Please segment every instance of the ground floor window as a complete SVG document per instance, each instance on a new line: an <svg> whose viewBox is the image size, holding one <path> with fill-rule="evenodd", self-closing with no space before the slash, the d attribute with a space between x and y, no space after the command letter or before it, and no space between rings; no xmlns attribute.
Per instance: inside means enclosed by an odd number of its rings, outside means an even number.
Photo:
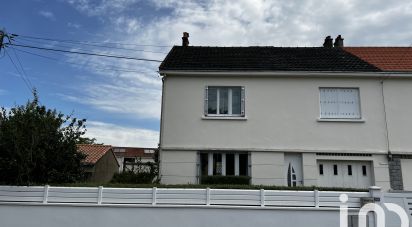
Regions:
<svg viewBox="0 0 412 227"><path fill-rule="evenodd" d="M228 176L250 176L250 159L248 153L234 152L201 152L199 155L199 164L200 176L213 176L217 175Z"/></svg>

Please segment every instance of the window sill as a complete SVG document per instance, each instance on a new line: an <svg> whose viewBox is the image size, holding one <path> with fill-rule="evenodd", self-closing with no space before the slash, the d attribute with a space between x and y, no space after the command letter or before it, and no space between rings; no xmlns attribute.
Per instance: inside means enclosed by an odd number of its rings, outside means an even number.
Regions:
<svg viewBox="0 0 412 227"><path fill-rule="evenodd" d="M318 118L317 121L320 122L341 122L358 123L364 123L365 121L366 120L362 118L360 119L334 119L322 118Z"/></svg>
<svg viewBox="0 0 412 227"><path fill-rule="evenodd" d="M243 121L247 120L247 118L245 115L244 117L238 116L202 116L202 119L205 120L239 120Z"/></svg>

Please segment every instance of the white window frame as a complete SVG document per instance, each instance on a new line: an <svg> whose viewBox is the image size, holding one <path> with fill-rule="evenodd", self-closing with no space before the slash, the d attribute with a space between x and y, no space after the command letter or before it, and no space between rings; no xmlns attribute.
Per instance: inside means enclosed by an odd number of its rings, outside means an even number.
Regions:
<svg viewBox="0 0 412 227"><path fill-rule="evenodd" d="M319 87L319 121L349 121L364 122L363 117L362 119L361 103L361 99L360 88L358 87ZM359 117L345 117L341 116L337 117L326 117L322 115L322 106L321 102L322 100L321 93L322 89L339 89L337 90L352 89L357 90L358 94L358 103Z"/></svg>
<svg viewBox="0 0 412 227"><path fill-rule="evenodd" d="M209 85L211 86L206 86L205 91L204 115L204 116L209 117L245 117L245 87L243 86L229 86ZM217 114L209 114L208 111L208 91L210 87L215 88L217 88L216 105L216 110ZM232 94L233 88L240 88L241 92L240 110L240 114L232 114ZM225 88L229 89L228 90L228 114L221 114L219 113L220 109L220 90Z"/></svg>

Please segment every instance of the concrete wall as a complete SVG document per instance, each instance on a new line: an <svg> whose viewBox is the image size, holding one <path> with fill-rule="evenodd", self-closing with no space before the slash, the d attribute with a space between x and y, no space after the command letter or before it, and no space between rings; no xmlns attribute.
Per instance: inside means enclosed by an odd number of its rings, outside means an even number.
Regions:
<svg viewBox="0 0 412 227"><path fill-rule="evenodd" d="M401 164L402 176L404 176L403 179L402 184L403 182L403 189L408 191L412 191L412 175L411 177L412 169L412 159L402 159L400 160Z"/></svg>
<svg viewBox="0 0 412 227"><path fill-rule="evenodd" d="M166 152L160 152L160 157L161 163L160 161L161 182L165 184L197 184L197 151L168 151Z"/></svg>
<svg viewBox="0 0 412 227"><path fill-rule="evenodd" d="M113 175L119 171L119 166L117 160L112 151L108 151L104 156L102 156L94 166L92 175L89 180L93 182L103 183L108 182L112 179Z"/></svg>
<svg viewBox="0 0 412 227"><path fill-rule="evenodd" d="M78 227L82 226L95 227L129 226L176 227L191 227L195 226L202 227L218 226L233 227L267 226L290 227L314 226L321 227L339 226L339 210L305 209L258 209L242 208L244 209L228 208L223 209L215 208L177 207L142 207L80 206L56 206L50 205L46 206L14 205L0 205L0 222L1 226L14 227L31 226L52 227Z"/></svg>
<svg viewBox="0 0 412 227"><path fill-rule="evenodd" d="M309 79L299 78L220 77L166 77L164 91L162 138L161 144L163 149L191 149L195 150L204 149L260 150L297 151L321 151L386 152L386 138L383 107L381 97L380 81L372 79L319 79L313 78ZM344 122L319 122L319 87L359 87L361 100L361 110L364 123ZM203 118L205 86L245 86L245 103L247 120L207 120Z"/></svg>
<svg viewBox="0 0 412 227"><path fill-rule="evenodd" d="M278 152L251 152L251 183L255 185L286 185L286 174L284 171L284 153Z"/></svg>

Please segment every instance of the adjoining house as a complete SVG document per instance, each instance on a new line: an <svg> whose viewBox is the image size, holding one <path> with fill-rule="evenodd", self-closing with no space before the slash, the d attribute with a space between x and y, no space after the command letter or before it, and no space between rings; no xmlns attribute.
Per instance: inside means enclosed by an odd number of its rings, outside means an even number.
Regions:
<svg viewBox="0 0 412 227"><path fill-rule="evenodd" d="M115 173L118 173L119 165L115 156L113 150L112 146L108 145L83 144L82 144L78 146L78 151L86 155L86 157L83 162L83 165L85 169L86 176L86 180L92 182L104 183L110 181Z"/></svg>
<svg viewBox="0 0 412 227"><path fill-rule="evenodd" d="M140 163L149 163L149 162L153 163L157 162L157 153L158 153L156 148L151 148L129 147L113 147L113 150L117 160L119 164L119 172L128 171L134 171L136 167L137 169L139 164Z"/></svg>
<svg viewBox="0 0 412 227"><path fill-rule="evenodd" d="M384 48L343 47L343 37L337 36L334 45L331 37L326 38L323 47L210 47L188 46L188 33L183 36L183 45L173 47L159 68L159 72L163 79L160 144L161 182L170 184L189 183L200 183L202 176L225 175L245 175L251 177L251 184L299 186L313 186L365 188L371 185L377 185L385 188L412 190L412 177L405 174L412 170L412 101L412 47Z"/></svg>

